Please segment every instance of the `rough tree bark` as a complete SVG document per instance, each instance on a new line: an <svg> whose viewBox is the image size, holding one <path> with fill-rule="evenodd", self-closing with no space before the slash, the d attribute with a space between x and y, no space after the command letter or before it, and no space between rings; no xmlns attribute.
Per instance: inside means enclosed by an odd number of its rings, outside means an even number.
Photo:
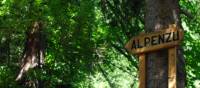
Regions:
<svg viewBox="0 0 200 88"><path fill-rule="evenodd" d="M175 24L180 28L181 28L179 14L179 0L145 0L146 7L145 10L145 31L147 32L151 32L160 30L168 28L169 25ZM155 51L157 52L152 52L147 54L147 74L147 88L168 88L168 52L166 48L165 50ZM177 88L185 88L185 67L185 63L182 50L180 46L177 50L177 58L178 56L177 63Z"/></svg>
<svg viewBox="0 0 200 88"><path fill-rule="evenodd" d="M21 65L20 71L18 75L17 76L16 81L20 80L22 78L23 74L27 72L30 68L33 68L37 66L42 67L43 62L44 58L44 38L42 34L42 23L38 21L34 21L36 22L33 22L31 26L28 28L27 33L27 37L24 47L25 47L24 49Z"/></svg>

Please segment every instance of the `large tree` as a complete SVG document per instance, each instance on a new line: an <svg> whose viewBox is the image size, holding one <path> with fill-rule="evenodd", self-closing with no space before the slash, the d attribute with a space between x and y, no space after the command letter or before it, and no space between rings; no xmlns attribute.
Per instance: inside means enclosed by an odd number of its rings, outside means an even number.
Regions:
<svg viewBox="0 0 200 88"><path fill-rule="evenodd" d="M180 24L180 14L179 1L177 0L145 0L146 7L145 10L145 31L148 32L152 32L168 28L169 26L173 24L177 25L178 28L182 28ZM168 86L168 50L166 49L158 51L154 52L152 52L147 54L147 75L147 88L167 88ZM185 71L184 67L185 63L183 55L182 48L180 47L178 47L177 52L177 80L177 88L184 88L185 86Z"/></svg>

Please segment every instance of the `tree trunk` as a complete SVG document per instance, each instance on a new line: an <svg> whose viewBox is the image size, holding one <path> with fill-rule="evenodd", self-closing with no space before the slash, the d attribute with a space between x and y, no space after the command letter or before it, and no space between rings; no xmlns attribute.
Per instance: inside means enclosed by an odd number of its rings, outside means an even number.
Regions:
<svg viewBox="0 0 200 88"><path fill-rule="evenodd" d="M175 24L179 27L177 28L181 28L179 14L179 5L178 0L145 0L146 7L145 20L145 31L147 32L151 32L160 30L168 28L170 25ZM154 52L152 52L147 54L147 74L147 78L146 82L147 88L168 88L168 50L166 49ZM182 49L180 46L177 50L177 80L177 88L185 88L185 63L183 55Z"/></svg>
<svg viewBox="0 0 200 88"><path fill-rule="evenodd" d="M26 72L31 68L33 68L37 66L41 67L43 63L44 55L44 36L42 36L42 23L37 21L35 21L35 23L34 21L32 25L31 23L30 29L29 27L27 33L27 38L26 42L24 46L25 47L24 50L22 59L21 68L19 73L16 79L16 81L20 80L25 72Z"/></svg>

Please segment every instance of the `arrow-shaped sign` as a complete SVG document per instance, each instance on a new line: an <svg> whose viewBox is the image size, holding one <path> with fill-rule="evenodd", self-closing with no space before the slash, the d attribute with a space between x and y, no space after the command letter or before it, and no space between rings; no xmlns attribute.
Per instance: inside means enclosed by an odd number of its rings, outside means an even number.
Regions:
<svg viewBox="0 0 200 88"><path fill-rule="evenodd" d="M127 43L125 47L127 50L136 54L142 53L149 52L161 49L168 48L172 47L176 45L179 45L181 41L183 38L183 31L181 29L177 29L177 27L176 26L172 26L167 29L151 33L142 34L138 36L134 37Z"/></svg>

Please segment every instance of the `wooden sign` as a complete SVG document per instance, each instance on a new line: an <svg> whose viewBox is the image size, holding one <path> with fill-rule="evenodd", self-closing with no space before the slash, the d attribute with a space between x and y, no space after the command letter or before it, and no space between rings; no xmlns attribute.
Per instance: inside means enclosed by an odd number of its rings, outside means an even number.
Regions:
<svg viewBox="0 0 200 88"><path fill-rule="evenodd" d="M131 52L139 55L139 88L146 88L146 61L145 54L148 52L159 50L164 48L168 48L168 88L176 88L177 86L177 81L176 83L177 75L176 77L177 69L176 65L177 55L177 47L183 38L183 31L176 28L175 24L167 29L156 32L154 32L150 34L143 34L145 33L138 35L140 36L134 37L126 44L125 48L129 51Z"/></svg>
<svg viewBox="0 0 200 88"><path fill-rule="evenodd" d="M169 48L179 44L183 38L183 34L182 30L178 30L175 26L173 26L169 28L168 29L155 32L151 33L142 34L138 36L134 37L127 43L125 47L127 50L136 54L148 52L157 50L165 48Z"/></svg>

